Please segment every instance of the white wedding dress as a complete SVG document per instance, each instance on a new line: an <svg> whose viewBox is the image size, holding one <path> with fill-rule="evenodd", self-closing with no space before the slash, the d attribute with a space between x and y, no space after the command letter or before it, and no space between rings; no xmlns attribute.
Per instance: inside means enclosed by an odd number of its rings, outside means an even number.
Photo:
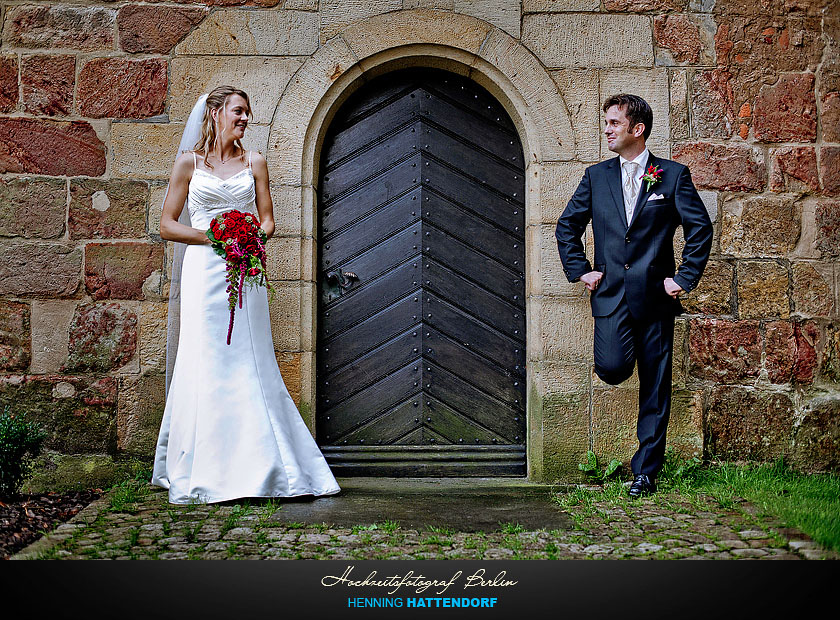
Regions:
<svg viewBox="0 0 840 620"><path fill-rule="evenodd" d="M151 483L169 490L169 502L176 504L218 502L247 497L287 497L305 495L331 495L341 490L288 392L275 359L265 287L244 287L242 309L237 304L230 346L226 344L229 316L225 263L208 245L188 245L183 259L181 297L181 325L176 359L157 444ZM234 209L257 214L253 176L250 167L225 180L197 167L190 182L187 204L192 226L205 231L215 215Z"/></svg>

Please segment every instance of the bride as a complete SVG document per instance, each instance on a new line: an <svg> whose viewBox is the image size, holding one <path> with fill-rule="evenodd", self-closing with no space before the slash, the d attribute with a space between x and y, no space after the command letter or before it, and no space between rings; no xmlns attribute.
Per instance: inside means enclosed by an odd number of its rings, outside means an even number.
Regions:
<svg viewBox="0 0 840 620"><path fill-rule="evenodd" d="M167 391L165 408L157 444L151 483L169 490L169 503L218 502L247 497L281 497L336 494L341 490L289 394L277 366L270 328L266 288L251 286L244 288L242 308L237 308L230 345L226 344L229 314L225 261L215 254L205 233L213 217L233 209L255 213L269 238L275 231L266 160L258 153L244 150L241 143L251 113L247 93L224 85L199 98L187 123L162 209L160 231L161 238L176 242L170 296L170 323L167 346Z"/></svg>

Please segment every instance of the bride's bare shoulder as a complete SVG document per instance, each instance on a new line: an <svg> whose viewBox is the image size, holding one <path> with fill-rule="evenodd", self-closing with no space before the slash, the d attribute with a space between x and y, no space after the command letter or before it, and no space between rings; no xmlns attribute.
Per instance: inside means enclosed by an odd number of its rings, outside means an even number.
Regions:
<svg viewBox="0 0 840 620"><path fill-rule="evenodd" d="M190 151L186 151L178 156L174 162L173 171L173 176L191 176L193 170L195 166L195 158L194 153Z"/></svg>

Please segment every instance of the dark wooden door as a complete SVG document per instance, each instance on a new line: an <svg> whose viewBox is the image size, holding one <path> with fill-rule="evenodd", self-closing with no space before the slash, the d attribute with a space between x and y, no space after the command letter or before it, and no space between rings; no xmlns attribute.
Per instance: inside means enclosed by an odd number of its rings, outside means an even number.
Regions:
<svg viewBox="0 0 840 620"><path fill-rule="evenodd" d="M317 368L317 437L326 457L338 475L525 475L524 166L522 148L513 124L495 98L471 80L440 70L413 69L387 74L367 84L343 105L328 130L322 153L319 195L319 290Z"/></svg>

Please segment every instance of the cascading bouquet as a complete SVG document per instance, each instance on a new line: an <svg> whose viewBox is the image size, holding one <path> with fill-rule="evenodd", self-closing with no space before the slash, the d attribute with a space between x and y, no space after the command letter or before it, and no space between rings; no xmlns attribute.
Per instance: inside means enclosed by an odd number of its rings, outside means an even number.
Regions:
<svg viewBox="0 0 840 620"><path fill-rule="evenodd" d="M260 226L259 220L252 214L232 210L214 217L206 233L215 252L226 261L226 276L230 313L230 319L227 337L227 342L229 346L234 322L234 314L237 303L242 309L242 290L244 285L265 286L269 292L274 292L266 276L266 254L265 247L267 236Z"/></svg>

